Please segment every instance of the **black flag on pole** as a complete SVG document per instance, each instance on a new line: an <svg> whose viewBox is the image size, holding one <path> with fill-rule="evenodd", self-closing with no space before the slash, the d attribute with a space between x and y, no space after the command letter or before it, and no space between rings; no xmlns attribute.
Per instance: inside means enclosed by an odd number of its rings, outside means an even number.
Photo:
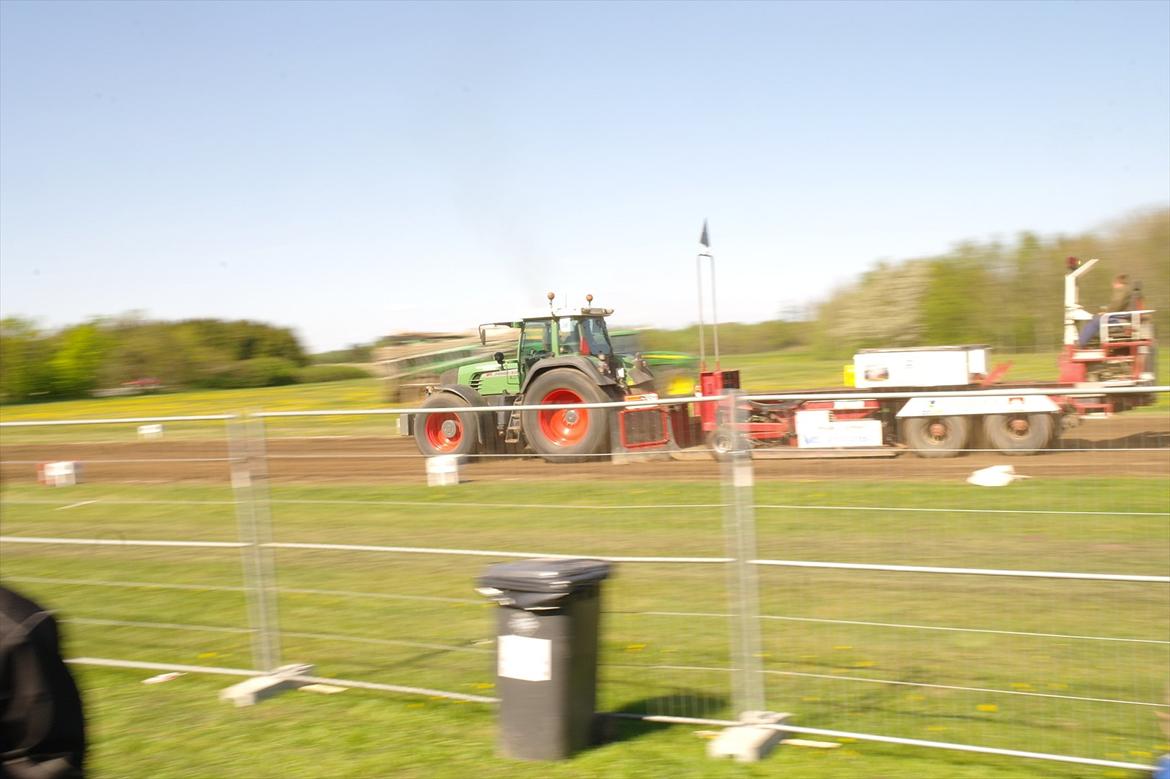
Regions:
<svg viewBox="0 0 1170 779"><path fill-rule="evenodd" d="M710 247L708 232L707 220L705 218L699 242L705 249Z"/></svg>

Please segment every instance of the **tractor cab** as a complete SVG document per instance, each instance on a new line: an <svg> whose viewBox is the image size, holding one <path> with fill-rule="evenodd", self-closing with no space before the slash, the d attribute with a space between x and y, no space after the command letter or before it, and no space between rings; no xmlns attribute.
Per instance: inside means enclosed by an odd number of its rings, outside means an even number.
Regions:
<svg viewBox="0 0 1170 779"><path fill-rule="evenodd" d="M481 342L487 343L488 333L494 329L509 328L518 331L515 353L495 352L493 363L483 363L467 367L458 374L458 383L473 387L483 395L519 394L538 364L545 365L547 360L584 359L616 385L626 385L628 377L640 375L635 358L615 354L605 320L614 310L592 306L592 295L586 295L587 306L571 309L552 309L553 293L549 293L550 311L523 319L482 324L479 328Z"/></svg>
<svg viewBox="0 0 1170 779"><path fill-rule="evenodd" d="M592 309L584 308L577 312L564 312L524 319L509 325L520 329L517 358L523 374L535 362L544 358L563 355L593 356L599 359L612 357L613 351L604 319L612 311L605 309Z"/></svg>

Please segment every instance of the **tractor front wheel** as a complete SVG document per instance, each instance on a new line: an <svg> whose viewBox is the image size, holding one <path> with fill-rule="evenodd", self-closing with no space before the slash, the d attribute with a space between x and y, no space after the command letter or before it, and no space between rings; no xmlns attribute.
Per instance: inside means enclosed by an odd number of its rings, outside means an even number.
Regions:
<svg viewBox="0 0 1170 779"><path fill-rule="evenodd" d="M468 402L459 396L445 392L429 396L422 405L422 409L451 409L418 415L414 425L414 437L421 453L428 456L439 455L469 455L475 451L477 439L476 418L475 413L459 411L469 407Z"/></svg>
<svg viewBox="0 0 1170 779"><path fill-rule="evenodd" d="M1005 414L989 415L984 418L984 433L991 446L1007 455L1032 455L1048 446L1055 438L1053 417L1049 414L1034 413L1030 414Z"/></svg>
<svg viewBox="0 0 1170 779"><path fill-rule="evenodd" d="M970 435L970 418L965 416L946 416L942 417L916 417L906 418L902 424L904 440L913 452L918 456L926 458L941 458L958 456L966 445Z"/></svg>
<svg viewBox="0 0 1170 779"><path fill-rule="evenodd" d="M591 460L591 456L608 452L610 409L577 409L551 408L526 410L521 413L522 428L529 445L549 462L579 462ZM601 389L580 372L572 369L554 369L537 377L525 393L525 405L536 405L602 403L610 400Z"/></svg>

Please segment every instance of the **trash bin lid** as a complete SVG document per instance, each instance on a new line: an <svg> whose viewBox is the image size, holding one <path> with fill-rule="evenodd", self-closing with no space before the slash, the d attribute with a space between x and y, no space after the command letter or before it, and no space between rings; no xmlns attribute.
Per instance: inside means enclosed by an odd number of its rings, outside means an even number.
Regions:
<svg viewBox="0 0 1170 779"><path fill-rule="evenodd" d="M525 592L555 593L568 592L600 581L610 576L611 564L602 560L579 558L538 558L491 565L479 579L478 586Z"/></svg>

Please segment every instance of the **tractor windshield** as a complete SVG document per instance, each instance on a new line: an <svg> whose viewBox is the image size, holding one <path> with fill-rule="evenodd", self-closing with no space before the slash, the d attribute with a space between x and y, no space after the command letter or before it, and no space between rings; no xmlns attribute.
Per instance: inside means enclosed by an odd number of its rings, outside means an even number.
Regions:
<svg viewBox="0 0 1170 779"><path fill-rule="evenodd" d="M559 342L562 353L576 353L584 355L612 354L604 319L597 317L563 317L558 320Z"/></svg>

